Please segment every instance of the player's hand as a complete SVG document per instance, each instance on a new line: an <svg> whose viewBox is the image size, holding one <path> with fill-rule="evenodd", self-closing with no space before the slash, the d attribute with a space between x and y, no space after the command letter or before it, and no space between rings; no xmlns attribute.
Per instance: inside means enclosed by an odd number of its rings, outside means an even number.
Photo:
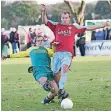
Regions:
<svg viewBox="0 0 111 111"><path fill-rule="evenodd" d="M52 45L59 45L61 43L57 42L53 42Z"/></svg>
<svg viewBox="0 0 111 111"><path fill-rule="evenodd" d="M46 9L46 7L43 3L41 6L41 11L45 11Z"/></svg>
<svg viewBox="0 0 111 111"><path fill-rule="evenodd" d="M109 27L110 25L108 22L108 21L104 23L104 27Z"/></svg>

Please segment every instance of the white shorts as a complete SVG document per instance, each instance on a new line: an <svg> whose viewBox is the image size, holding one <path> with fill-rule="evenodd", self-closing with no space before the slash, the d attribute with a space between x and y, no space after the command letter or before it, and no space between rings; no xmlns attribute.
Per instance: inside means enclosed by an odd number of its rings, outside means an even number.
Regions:
<svg viewBox="0 0 111 111"><path fill-rule="evenodd" d="M53 56L52 65L53 63L53 72L54 74L59 72L60 71L62 66L65 65L66 65L70 66L72 61L72 53L68 52L55 52Z"/></svg>

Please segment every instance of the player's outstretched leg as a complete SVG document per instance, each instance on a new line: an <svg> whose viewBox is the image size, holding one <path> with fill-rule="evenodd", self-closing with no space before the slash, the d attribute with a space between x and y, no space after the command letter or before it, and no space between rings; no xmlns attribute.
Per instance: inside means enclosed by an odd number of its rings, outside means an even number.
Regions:
<svg viewBox="0 0 111 111"><path fill-rule="evenodd" d="M43 89L46 91L49 91L54 92L54 89L51 85L49 81L45 81L47 82L43 85Z"/></svg>
<svg viewBox="0 0 111 111"><path fill-rule="evenodd" d="M51 103L55 103L54 99L55 95L54 93L50 92L49 93L44 99L43 99L41 103L44 104L49 103L47 104Z"/></svg>
<svg viewBox="0 0 111 111"><path fill-rule="evenodd" d="M54 99L53 101L54 97L53 98L49 98L47 95L42 101L42 102L40 103L45 104L49 103L47 104L51 103L55 103Z"/></svg>
<svg viewBox="0 0 111 111"><path fill-rule="evenodd" d="M60 101L61 101L69 96L69 94L63 89L59 89L58 94L58 99L60 99Z"/></svg>

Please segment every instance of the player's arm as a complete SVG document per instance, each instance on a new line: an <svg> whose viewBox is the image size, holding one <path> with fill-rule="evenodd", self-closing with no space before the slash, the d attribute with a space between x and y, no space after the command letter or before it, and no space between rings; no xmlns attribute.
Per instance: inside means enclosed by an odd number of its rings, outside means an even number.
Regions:
<svg viewBox="0 0 111 111"><path fill-rule="evenodd" d="M57 22L53 22L53 23L47 19L46 8L47 7L43 4L42 6L41 4L41 10L42 22L47 26L54 32L56 27ZM54 25L54 23L55 23L55 24Z"/></svg>
<svg viewBox="0 0 111 111"><path fill-rule="evenodd" d="M76 31L77 35L79 32L80 34L85 32L87 30L88 31L92 31L97 29L106 27L107 26L111 26L107 23L109 22L105 22L103 25L99 26L81 26L77 24L74 24L75 28L76 26Z"/></svg>
<svg viewBox="0 0 111 111"><path fill-rule="evenodd" d="M7 58L22 58L30 56L29 55L29 53L27 51L23 51L18 53L8 55Z"/></svg>
<svg viewBox="0 0 111 111"><path fill-rule="evenodd" d="M41 6L41 11L42 21L45 25L46 23L47 25L48 21L46 13L46 7L43 3Z"/></svg>
<svg viewBox="0 0 111 111"><path fill-rule="evenodd" d="M82 28L77 28L76 30L76 34L83 34L86 30L88 28L84 27Z"/></svg>
<svg viewBox="0 0 111 111"><path fill-rule="evenodd" d="M4 55L2 59L11 58L22 58L30 56L29 55L29 53L31 49L30 48L25 51L22 51L18 53L12 54L5 56Z"/></svg>
<svg viewBox="0 0 111 111"><path fill-rule="evenodd" d="M48 54L51 58L52 57L54 53L54 49L46 48L48 52Z"/></svg>
<svg viewBox="0 0 111 111"><path fill-rule="evenodd" d="M87 27L88 26L82 26L76 23L73 24L75 28L75 33L78 34L82 34L86 31Z"/></svg>
<svg viewBox="0 0 111 111"><path fill-rule="evenodd" d="M23 51L18 53L12 54L11 53L10 58L21 58L28 57L29 56L29 52L27 51Z"/></svg>
<svg viewBox="0 0 111 111"><path fill-rule="evenodd" d="M109 22L105 22L103 25L99 26L93 26L87 27L86 31L87 30L88 31L92 31L97 29L106 27L107 26L111 26L107 23Z"/></svg>

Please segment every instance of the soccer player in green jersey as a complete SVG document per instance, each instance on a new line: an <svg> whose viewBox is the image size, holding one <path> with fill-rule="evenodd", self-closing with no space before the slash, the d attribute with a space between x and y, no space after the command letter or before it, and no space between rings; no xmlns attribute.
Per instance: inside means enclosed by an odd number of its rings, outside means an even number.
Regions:
<svg viewBox="0 0 111 111"><path fill-rule="evenodd" d="M58 92L58 87L54 79L53 73L51 69L51 58L49 57L53 56L53 49L51 49L44 47L44 39L41 35L40 37L36 37L36 46L30 48L25 51L24 51L14 54L9 55L6 57L3 58L20 58L30 56L31 60L31 62L32 66L27 70L30 72L32 71L29 69L32 69L33 77L34 75L35 80L41 84L44 90L49 91L49 93L47 97L46 96L42 102L43 104L48 103L50 103L54 98L54 96L56 96Z"/></svg>

